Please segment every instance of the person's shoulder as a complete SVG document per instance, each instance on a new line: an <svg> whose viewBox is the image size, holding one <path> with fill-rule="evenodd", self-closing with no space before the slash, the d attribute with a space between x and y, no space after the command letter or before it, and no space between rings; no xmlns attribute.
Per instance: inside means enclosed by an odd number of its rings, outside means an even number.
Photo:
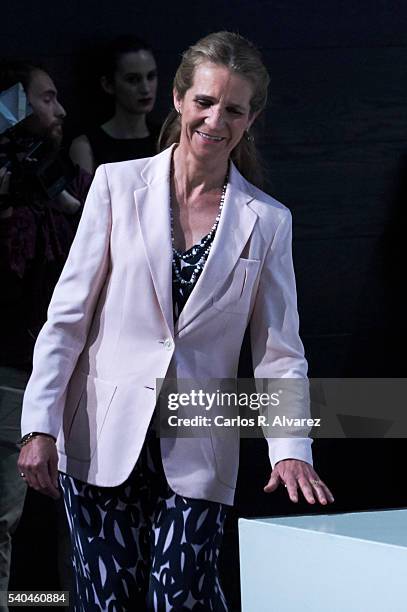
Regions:
<svg viewBox="0 0 407 612"><path fill-rule="evenodd" d="M85 152L91 151L91 144L87 134L82 134L73 138L70 145L69 149L69 153L75 162L79 163L76 158L76 156L82 154L84 150Z"/></svg>
<svg viewBox="0 0 407 612"><path fill-rule="evenodd" d="M88 172L91 173L93 172L95 166L93 152L90 140L86 134L81 134L73 139L69 148L69 155L73 163L81 167Z"/></svg>
<svg viewBox="0 0 407 612"><path fill-rule="evenodd" d="M72 145L82 144L86 144L89 145L89 138L87 134L80 134L72 139Z"/></svg>
<svg viewBox="0 0 407 612"><path fill-rule="evenodd" d="M108 183L113 184L118 182L121 183L125 181L128 185L131 181L133 188L135 188L140 179L140 173L144 167L148 158L142 159L134 159L126 161L113 162L102 164L98 167L96 173L105 173Z"/></svg>
<svg viewBox="0 0 407 612"><path fill-rule="evenodd" d="M85 132L73 138L71 144L71 150L80 149L92 150L100 145L100 143L105 144L106 140L110 137L102 130L101 126L91 125Z"/></svg>
<svg viewBox="0 0 407 612"><path fill-rule="evenodd" d="M255 201L258 202L267 209L273 209L274 211L278 211L282 214L286 213L290 213L288 207L278 200L273 196L269 194L257 187L253 185L253 193Z"/></svg>
<svg viewBox="0 0 407 612"><path fill-rule="evenodd" d="M112 175L122 175L120 174L136 171L140 172L143 168L150 164L156 155L152 157L147 157L134 159L123 161L113 162L104 164L107 174Z"/></svg>
<svg viewBox="0 0 407 612"><path fill-rule="evenodd" d="M291 213L288 207L281 202L272 195L266 192L248 181L241 174L242 184L246 192L251 198L249 205L258 215L259 217L269 219L271 218L279 221L291 217Z"/></svg>
<svg viewBox="0 0 407 612"><path fill-rule="evenodd" d="M109 182L114 182L126 180L127 183L132 185L132 188L136 189L139 185L144 186L146 182L145 174L157 170L161 167L160 161L164 153L160 153L155 156L110 163L102 164Z"/></svg>

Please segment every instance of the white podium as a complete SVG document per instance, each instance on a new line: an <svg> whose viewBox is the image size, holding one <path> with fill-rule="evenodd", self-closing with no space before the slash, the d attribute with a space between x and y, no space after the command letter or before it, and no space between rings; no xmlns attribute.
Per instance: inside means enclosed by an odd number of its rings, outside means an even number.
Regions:
<svg viewBox="0 0 407 612"><path fill-rule="evenodd" d="M330 515L319 515L239 520L240 565L242 598L242 612L407 612L407 509Z"/></svg>

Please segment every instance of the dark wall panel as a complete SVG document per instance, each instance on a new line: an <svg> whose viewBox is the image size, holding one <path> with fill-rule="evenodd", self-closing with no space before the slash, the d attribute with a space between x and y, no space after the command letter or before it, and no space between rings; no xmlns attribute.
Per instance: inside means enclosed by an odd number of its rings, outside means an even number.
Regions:
<svg viewBox="0 0 407 612"><path fill-rule="evenodd" d="M343 238L314 240L300 243L295 247L295 262L297 273L297 286L303 334L318 333L330 334L335 333L341 334L353 332L356 327L369 325L376 326L380 324L383 312L382 286L377 281L378 270L380 263L377 259L377 240L373 238ZM359 310L366 298L366 294L370 295L369 314L364 322Z"/></svg>
<svg viewBox="0 0 407 612"><path fill-rule="evenodd" d="M407 47L357 47L348 48L276 49L271 47L263 50L272 75L270 110L268 114L269 129L266 135L270 143L322 143L345 142L351 144L355 142L395 141L405 139L407 132L405 70L407 59Z"/></svg>
<svg viewBox="0 0 407 612"><path fill-rule="evenodd" d="M403 142L346 143L339 142L323 144L276 145L264 147L263 152L269 171L271 192L292 210L295 227L295 236L298 241L321 239L363 237L381 235L395 213L395 201L397 186L397 166L404 149Z"/></svg>
<svg viewBox="0 0 407 612"><path fill-rule="evenodd" d="M61 0L57 3L52 0L43 0L39 3L9 0L2 5L3 36L10 52L26 53L35 48L41 54L61 52L89 38L116 34L124 28L133 28L151 38L157 48L171 49L178 43L181 49L207 32L217 29L234 29L256 40L260 46L278 48L305 48L404 46L407 41L407 17L404 3L400 0L362 0L356 3L349 0L330 0L326 2L298 0L287 2L283 0L208 0L204 3L197 0L181 1L170 3L159 0L141 1L119 0L113 2L106 0Z"/></svg>

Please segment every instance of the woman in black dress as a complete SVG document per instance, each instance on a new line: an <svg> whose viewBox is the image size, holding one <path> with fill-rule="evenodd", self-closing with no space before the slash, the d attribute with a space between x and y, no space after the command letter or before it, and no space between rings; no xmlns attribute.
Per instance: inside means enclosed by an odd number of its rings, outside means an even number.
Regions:
<svg viewBox="0 0 407 612"><path fill-rule="evenodd" d="M148 116L155 104L157 84L157 67L151 48L144 41L132 36L124 36L113 41L106 51L100 82L103 91L114 99L114 115L100 126L95 126L73 140L70 150L70 156L74 162L93 175L99 164L153 156L157 151L156 145L160 128L150 123Z"/></svg>

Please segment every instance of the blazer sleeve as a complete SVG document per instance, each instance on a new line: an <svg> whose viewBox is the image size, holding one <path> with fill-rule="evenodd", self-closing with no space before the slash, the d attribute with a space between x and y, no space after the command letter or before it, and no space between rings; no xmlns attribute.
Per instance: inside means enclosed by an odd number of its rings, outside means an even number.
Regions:
<svg viewBox="0 0 407 612"><path fill-rule="evenodd" d="M88 195L78 229L62 273L54 291L48 311L48 318L37 339L34 351L33 370L24 395L22 418L22 434L37 431L51 434L57 438L61 425L67 387L78 358L84 347L99 295L106 278L109 267L109 249L111 225L111 202L105 169L102 165L97 170Z"/></svg>
<svg viewBox="0 0 407 612"><path fill-rule="evenodd" d="M292 228L291 213L285 208L281 213L282 217L268 251L263 265L251 319L250 328L254 375L256 379L279 379L268 382L269 390L282 392L280 406L274 414L300 418L309 417L309 397L307 373L307 362L304 356L304 349L299 334L299 323L296 288L291 246L292 240ZM270 460L272 467L280 460L290 458L302 460L312 464L311 439L306 437L310 429L295 430L278 426L273 429L273 438L269 435L270 427L264 432L268 443Z"/></svg>

